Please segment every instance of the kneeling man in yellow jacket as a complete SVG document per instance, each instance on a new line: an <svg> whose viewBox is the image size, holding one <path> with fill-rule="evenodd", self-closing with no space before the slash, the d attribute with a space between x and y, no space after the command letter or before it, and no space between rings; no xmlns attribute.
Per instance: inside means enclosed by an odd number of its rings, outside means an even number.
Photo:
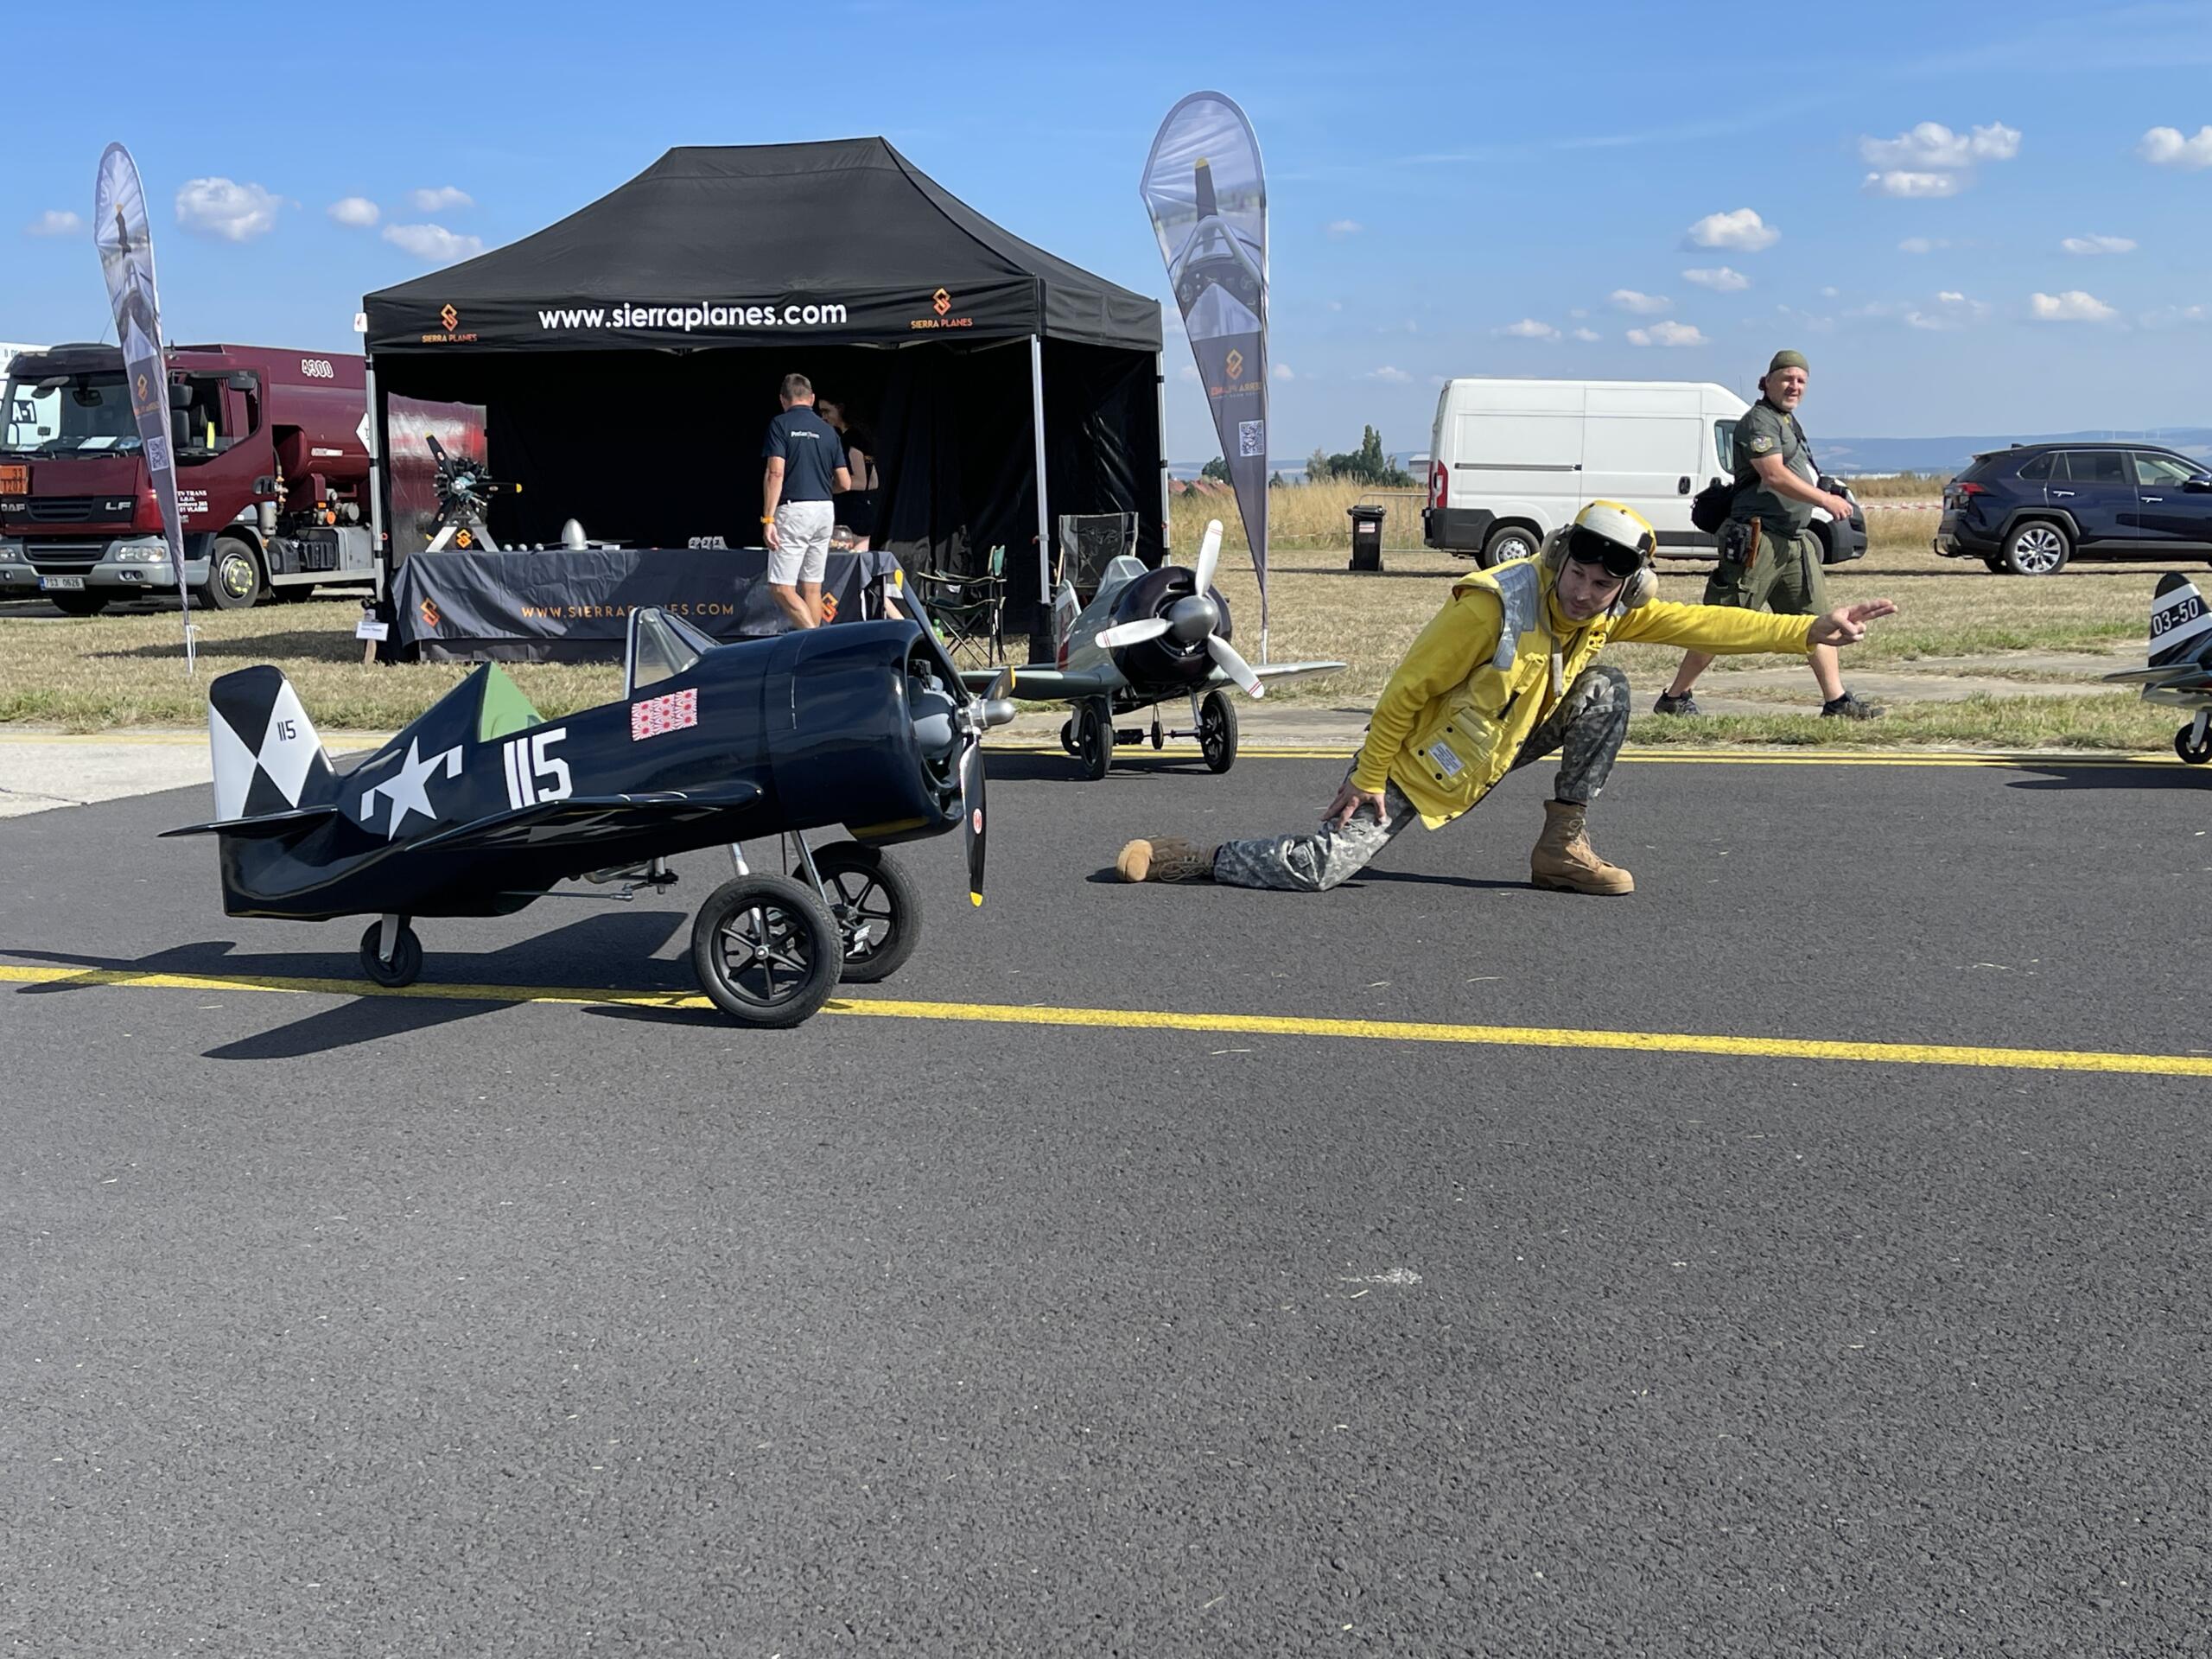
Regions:
<svg viewBox="0 0 2212 1659"><path fill-rule="evenodd" d="M1585 811L1606 779L1627 729L1630 702L1625 674L1595 659L1608 641L1656 643L1715 654L1770 652L1802 657L1811 646L1857 643L1870 620L1896 612L1884 599L1817 615L1774 615L1656 601L1656 534L1640 514L1616 502L1593 501L1536 555L1464 576L1385 685L1361 749L1316 832L1209 846L1172 836L1130 842L1120 853L1116 870L1126 881L1202 881L1296 891L1325 891L1360 870L1415 818L1433 830L1472 808L1508 772L1558 750L1562 760L1544 831L1530 857L1535 887L1609 895L1634 890L1630 873L1599 858L1585 835Z"/></svg>

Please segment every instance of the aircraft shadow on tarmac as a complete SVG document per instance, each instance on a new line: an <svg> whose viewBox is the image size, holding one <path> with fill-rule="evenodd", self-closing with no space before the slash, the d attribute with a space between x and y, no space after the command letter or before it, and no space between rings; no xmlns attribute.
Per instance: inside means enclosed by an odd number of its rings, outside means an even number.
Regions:
<svg viewBox="0 0 2212 1659"><path fill-rule="evenodd" d="M2164 791L2212 788L2212 768L2133 763L2101 764L2076 761L2044 766L2022 760L2017 770L2036 775L2008 781L2007 788L2031 791Z"/></svg>
<svg viewBox="0 0 2212 1659"><path fill-rule="evenodd" d="M472 955L434 953L423 984L556 984L578 964L620 962L633 964L626 990L691 994L696 988L685 961L654 956L687 922L683 912L627 912L593 916L491 951ZM351 1001L206 1051L206 1058L238 1060L297 1059L473 1018L512 1004L496 999L478 1001L437 996L364 995ZM113 973L243 977L260 976L359 980L358 959L351 953L236 954L233 941L211 940L175 946L134 960L10 947L10 957ZM62 981L19 987L18 995L50 995L96 988L99 982Z"/></svg>

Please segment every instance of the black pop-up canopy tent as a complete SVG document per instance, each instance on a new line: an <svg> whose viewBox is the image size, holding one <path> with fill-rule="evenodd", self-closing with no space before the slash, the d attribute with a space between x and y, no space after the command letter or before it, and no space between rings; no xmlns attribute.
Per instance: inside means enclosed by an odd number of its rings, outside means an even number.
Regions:
<svg viewBox="0 0 2212 1659"><path fill-rule="evenodd" d="M1157 562L1164 520L1159 306L1025 243L943 190L880 137L814 143L672 149L632 181L542 232L467 262L365 298L381 456L391 397L483 406L492 474L524 488L499 500L491 527L508 544L556 542L564 519L638 546L677 548L717 535L734 547L758 542L761 436L785 372L807 373L820 396L842 399L874 433L881 480L875 540L913 563L979 568L992 544L1007 548L1008 612L1019 613L1042 594L1054 513L1135 512L1141 557Z"/></svg>

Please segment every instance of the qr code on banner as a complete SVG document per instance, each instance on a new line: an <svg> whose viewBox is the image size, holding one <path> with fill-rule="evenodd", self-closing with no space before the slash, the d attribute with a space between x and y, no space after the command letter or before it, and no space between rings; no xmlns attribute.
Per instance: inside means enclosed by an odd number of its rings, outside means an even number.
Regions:
<svg viewBox="0 0 2212 1659"><path fill-rule="evenodd" d="M1240 421L1238 429L1239 450L1240 459L1264 456L1264 421Z"/></svg>
<svg viewBox="0 0 2212 1659"><path fill-rule="evenodd" d="M168 439L157 436L144 443L144 455L149 473L173 471Z"/></svg>

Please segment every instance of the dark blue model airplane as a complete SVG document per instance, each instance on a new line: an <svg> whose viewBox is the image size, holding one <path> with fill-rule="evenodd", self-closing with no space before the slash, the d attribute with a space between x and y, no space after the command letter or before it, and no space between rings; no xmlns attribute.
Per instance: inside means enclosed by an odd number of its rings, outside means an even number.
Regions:
<svg viewBox="0 0 2212 1659"><path fill-rule="evenodd" d="M972 901L981 904L986 847L982 734L1014 715L1002 683L970 699L934 632L909 620L855 622L753 642L719 645L669 613L646 607L631 615L623 698L556 720L543 720L498 666L486 664L350 773L335 772L289 683L272 666L223 675L209 690L216 819L167 834L217 836L226 914L312 920L377 915L359 945L364 971L384 987L412 982L423 962L411 918L510 914L573 877L664 889L675 880L667 860L686 851L728 844L738 871L700 906L693 931L692 960L704 991L732 1019L758 1027L794 1026L817 1010L838 982L880 980L904 962L918 939L920 917L912 885L880 849L964 826ZM799 878L748 870L738 843L766 836L789 838ZM810 849L802 831L842 825L852 839Z"/></svg>

